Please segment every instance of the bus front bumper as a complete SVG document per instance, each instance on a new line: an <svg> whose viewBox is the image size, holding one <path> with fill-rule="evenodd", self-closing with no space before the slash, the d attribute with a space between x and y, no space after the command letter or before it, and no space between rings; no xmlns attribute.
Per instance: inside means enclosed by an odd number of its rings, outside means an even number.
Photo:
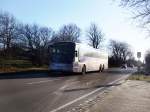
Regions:
<svg viewBox="0 0 150 112"><path fill-rule="evenodd" d="M49 70L52 71L58 71L71 72L80 72L80 71L79 67L75 66L74 68L73 64L62 64L58 63L60 64L56 63L52 63L51 65L50 63Z"/></svg>

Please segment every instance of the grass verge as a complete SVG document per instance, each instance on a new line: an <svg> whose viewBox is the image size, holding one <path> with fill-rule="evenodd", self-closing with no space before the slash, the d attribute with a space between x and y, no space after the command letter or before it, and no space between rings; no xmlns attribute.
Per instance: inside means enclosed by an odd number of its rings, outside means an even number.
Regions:
<svg viewBox="0 0 150 112"><path fill-rule="evenodd" d="M44 65L46 66L44 66L39 67L33 66L31 62L27 60L5 60L7 59L3 60L5 59L0 59L0 73L5 73L16 72L20 72L24 71L22 72L27 71L37 71L48 70L48 66Z"/></svg>
<svg viewBox="0 0 150 112"><path fill-rule="evenodd" d="M127 79L129 80L133 80L146 81L150 82L150 75L146 75L142 73L134 73Z"/></svg>
<svg viewBox="0 0 150 112"><path fill-rule="evenodd" d="M11 67L7 68L0 68L0 73L7 73L18 72L31 71L44 71L49 69L46 67L38 67L24 68L18 68L14 67Z"/></svg>

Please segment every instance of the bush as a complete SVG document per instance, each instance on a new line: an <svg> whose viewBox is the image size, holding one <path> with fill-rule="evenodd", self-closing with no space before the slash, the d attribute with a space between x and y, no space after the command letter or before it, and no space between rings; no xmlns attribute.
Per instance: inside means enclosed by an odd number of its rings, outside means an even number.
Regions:
<svg viewBox="0 0 150 112"><path fill-rule="evenodd" d="M150 51L146 54L145 59L145 68L146 72L150 73Z"/></svg>
<svg viewBox="0 0 150 112"><path fill-rule="evenodd" d="M5 59L2 60L1 58L0 63L0 68L5 68L9 67L10 69L10 67L23 68L27 68L32 67L32 63L30 61L26 60L3 60Z"/></svg>

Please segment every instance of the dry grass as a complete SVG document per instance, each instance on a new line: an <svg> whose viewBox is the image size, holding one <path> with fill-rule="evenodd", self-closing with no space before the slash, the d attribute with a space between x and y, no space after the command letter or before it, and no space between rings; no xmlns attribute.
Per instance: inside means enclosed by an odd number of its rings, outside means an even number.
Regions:
<svg viewBox="0 0 150 112"><path fill-rule="evenodd" d="M48 70L48 67L47 66L37 67L33 66L31 62L27 60L5 60L7 59L3 60L5 59L0 59L0 73L5 73L14 72L29 71L35 71L44 70Z"/></svg>
<svg viewBox="0 0 150 112"><path fill-rule="evenodd" d="M18 68L14 67L10 67L8 68L0 68L0 73L6 73L13 72L17 72L30 71L35 71L48 70L48 68L46 67L41 67L37 68L39 67L26 68Z"/></svg>
<svg viewBox="0 0 150 112"><path fill-rule="evenodd" d="M146 75L139 73L135 73L128 78L130 80L135 80L146 81L150 82L150 75Z"/></svg>

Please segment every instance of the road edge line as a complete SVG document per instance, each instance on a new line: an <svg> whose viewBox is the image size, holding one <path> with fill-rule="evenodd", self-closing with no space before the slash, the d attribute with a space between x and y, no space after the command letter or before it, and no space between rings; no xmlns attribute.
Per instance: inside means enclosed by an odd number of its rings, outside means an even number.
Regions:
<svg viewBox="0 0 150 112"><path fill-rule="evenodd" d="M48 112L56 112L74 103L81 100L82 99L83 99L97 92L98 91L99 91L107 87L102 87L100 88L99 88L89 93L85 94L80 97L65 104L57 108L50 111ZM113 84L127 78L129 75L130 74L126 74L125 76L113 81L107 84L110 84L108 85Z"/></svg>

